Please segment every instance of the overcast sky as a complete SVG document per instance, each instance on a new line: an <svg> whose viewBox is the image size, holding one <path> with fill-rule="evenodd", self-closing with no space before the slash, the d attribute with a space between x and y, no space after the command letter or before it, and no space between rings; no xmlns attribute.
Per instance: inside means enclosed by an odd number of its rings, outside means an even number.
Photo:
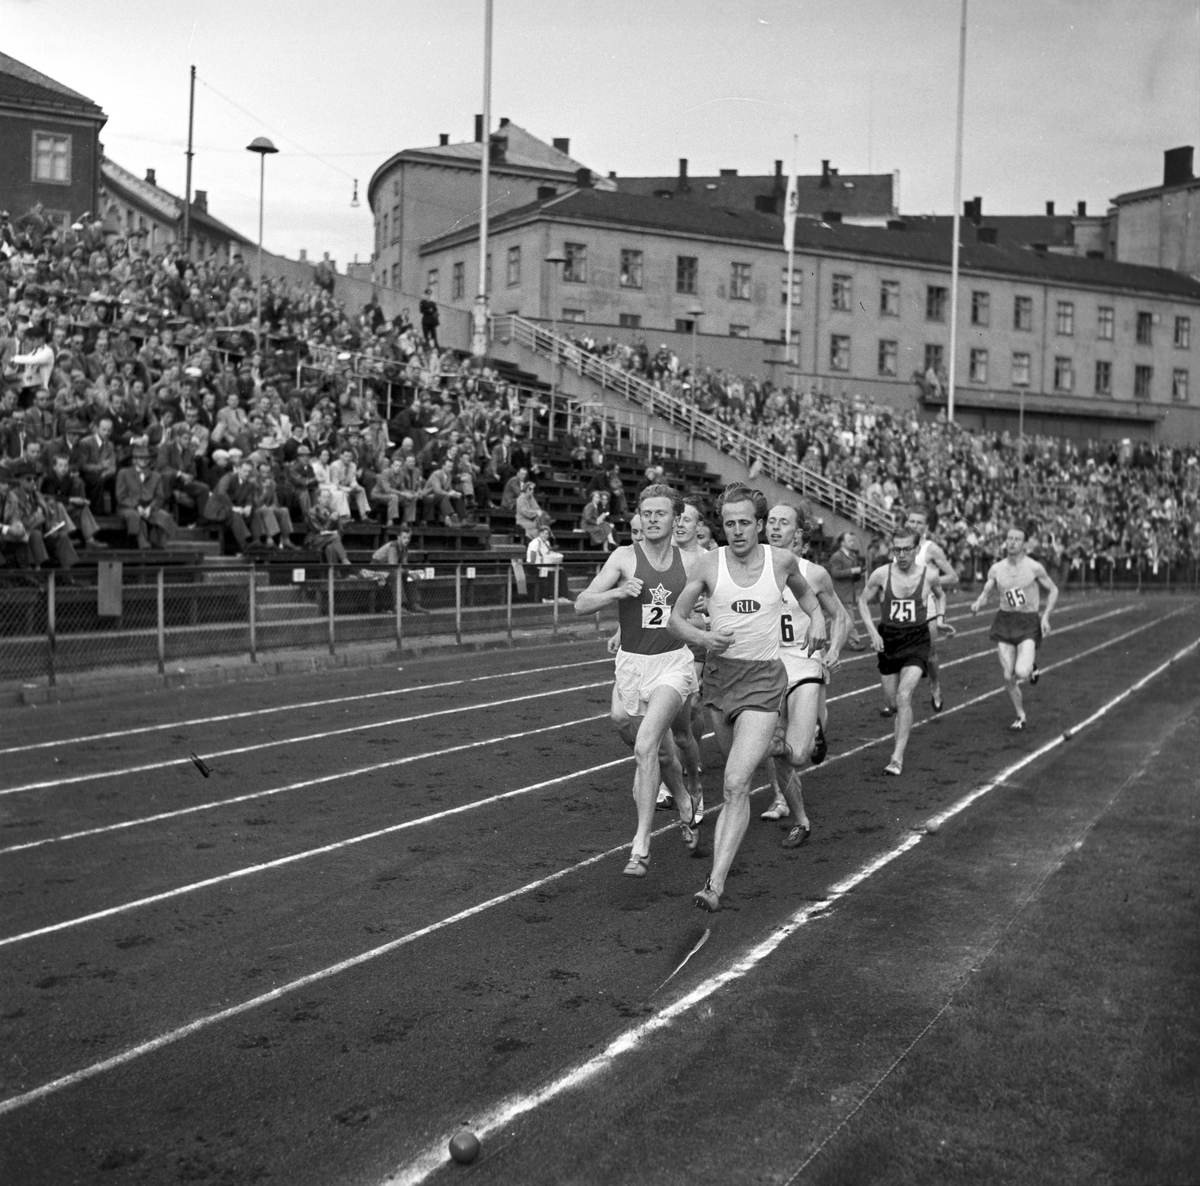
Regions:
<svg viewBox="0 0 1200 1186"><path fill-rule="evenodd" d="M364 191L372 172L396 150L436 144L439 132L467 140L482 104L483 0L104 0L2 0L3 50L97 101L110 117L102 137L110 157L139 175L152 166L164 187L183 194L189 65L197 66L194 187L208 191L211 213L254 238L257 226L258 162L243 148L256 134L271 136L282 152L267 161L266 246L285 254L330 252L339 262L370 257L373 233ZM671 174L685 156L694 175L733 167L744 173L769 173L777 157L791 167L793 136L799 134L799 171L817 172L824 157L845 173L900 170L900 204L904 213L951 211L960 0L495 0L493 110L543 138L570 137L572 155L599 173ZM1061 212L1083 199L1097 212L1117 193L1160 183L1164 148L1200 142L1200 4L1195 0L970 0L963 193L982 195L985 213L1037 213L1052 198ZM350 207L355 176L363 203Z"/></svg>

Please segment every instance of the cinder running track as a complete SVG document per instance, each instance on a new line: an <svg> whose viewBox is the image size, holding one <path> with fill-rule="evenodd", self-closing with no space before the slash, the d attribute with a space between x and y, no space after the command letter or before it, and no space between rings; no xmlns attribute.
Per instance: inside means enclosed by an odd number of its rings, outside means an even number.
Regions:
<svg viewBox="0 0 1200 1186"><path fill-rule="evenodd" d="M1081 819L1198 697L1200 610L1194 600L1099 596L1063 601L1042 652L1043 681L1026 695L1031 728L1015 735L986 626L956 604L957 638L940 643L947 712L932 720L925 684L903 777L884 779L892 722L881 720L873 657L848 655L831 691L830 759L804 779L814 837L802 850L783 852L777 827L754 820L729 884L727 911L708 919L689 903L707 874L721 758L706 742L704 860L691 860L665 812L645 880L621 877L633 828L630 757L606 722L611 663L599 642L459 656L356 671L7 712L0 715L0 1180L7 1184L238 1182L313 1184L474 1181L499 1183L788 1182L820 1171L807 1160L934 1014L954 977L994 939L1007 905L1029 889ZM483 1155L470 1169L449 1164L445 1144L463 1122L483 1135ZM710 939L678 976L659 987L708 926ZM924 821L985 790L928 837ZM212 768L206 779L189 759L194 751Z"/></svg>

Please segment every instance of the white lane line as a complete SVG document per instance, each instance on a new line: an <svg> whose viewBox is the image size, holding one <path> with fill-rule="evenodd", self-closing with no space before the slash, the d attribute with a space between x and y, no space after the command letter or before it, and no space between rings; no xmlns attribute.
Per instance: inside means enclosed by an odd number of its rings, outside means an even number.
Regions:
<svg viewBox="0 0 1200 1186"><path fill-rule="evenodd" d="M540 888L616 854L625 852L629 845L623 844L578 863L462 911L397 939L280 986L266 993L220 1011L200 1017L186 1024L89 1066L57 1078L30 1091L0 1101L0 1116L154 1052L213 1025L277 1000L289 994L385 955L418 939L475 916L493 907ZM882 854L864 866L854 875L835 884L829 891L830 895L843 895L921 840L921 835L912 834L890 852ZM780 927L782 933L775 947L813 916L826 910L832 897L821 902L808 904ZM696 996L697 989L691 994L667 1008L645 1025L652 1025L670 1012L671 1018L678 1015L684 1002L696 1003L705 998ZM1198 639L1140 682L1139 687L1200 644ZM443 1144L436 1149L437 1160L431 1162L421 1177L410 1179L415 1185L445 1161ZM629 1034L612 1043L594 1062L613 1052L608 1061L628 1042ZM652 833L657 837L673 830L677 825L673 822ZM1171 614L1138 628L1139 632L1176 614ZM388 1179L388 1186L396 1186L409 1179ZM553 1097L544 1091L538 1097L541 1102ZM1054 665L1064 666L1073 660L1065 659ZM1083 654L1103 648L1103 644ZM494 1127L507 1121L498 1121ZM1087 719L1094 720L1098 713Z"/></svg>
<svg viewBox="0 0 1200 1186"><path fill-rule="evenodd" d="M586 770L571 773L560 778L503 793L329 844L233 871L71 919L0 939L0 948L37 937L57 932L231 881L331 852L394 832L417 826L528 792L547 785L617 764L621 759ZM610 715L606 712L580 719L457 746L439 752L446 754L562 729L606 718ZM247 799L337 780L351 775L337 774L313 779L271 791L240 797ZM431 755L416 755L364 768L352 774L368 773L420 760Z"/></svg>
<svg viewBox="0 0 1200 1186"><path fill-rule="evenodd" d="M470 705L458 705L444 709L370 723L350 725L341 728L221 750L204 752L203 757L210 762L220 758L256 752L267 749L310 742L353 733L363 732L447 716L452 716L580 691L608 687L612 681L604 680ZM192 758L184 757L127 767L122 769L98 771L0 789L0 796L50 789L108 778L115 778L191 764Z"/></svg>
<svg viewBox="0 0 1200 1186"><path fill-rule="evenodd" d="M557 881L587 867L628 850L626 842L566 868L480 903L384 944L280 986L263 994L222 1010L201 1017L94 1064L55 1079L27 1092L0 1101L0 1115L6 1114L45 1097L126 1064L218 1023L251 1011L299 990L381 957L418 940ZM658 837L675 829L675 822L653 832L651 836Z"/></svg>
<svg viewBox="0 0 1200 1186"><path fill-rule="evenodd" d="M204 811L211 810L310 785L301 783L179 809L69 833L20 843L0 848L1 856L58 843L105 834ZM1083 627L1101 619L1128 612L1129 606L1058 629L1055 633L1059 634ZM873 684L829 698L828 704L874 692L879 685ZM948 668L956 664L992 656L996 652L989 650L944 663L942 668ZM995 690L962 705L953 707L946 712L952 712L999 694L999 690ZM860 752L864 745L827 760L827 765L843 757ZM454 750L440 750L419 756L423 758L439 757ZM344 777L356 776L360 771L352 771Z"/></svg>
<svg viewBox="0 0 1200 1186"><path fill-rule="evenodd" d="M264 708L183 720L18 745L0 748L0 756L77 744L124 738L159 731L183 729L274 714L411 694L502 679L509 679L612 662L612 659L597 659L526 669L516 669L494 674L367 693L278 705Z"/></svg>
<svg viewBox="0 0 1200 1186"><path fill-rule="evenodd" d="M482 1139L501 1130L519 1118L608 1070L620 1056L634 1051L656 1032L663 1030L730 983L746 977L812 919L825 912L883 868L918 845L925 837L921 834L912 834L827 890L823 900L805 905L776 927L767 938L748 949L727 968L708 978L679 1000L663 1008L655 1016L617 1036L604 1050L529 1094L515 1094L499 1102L484 1115L473 1119L472 1130ZM1200 645L1199 637L1056 739L1012 764L943 813L941 818L950 818L1080 730L1098 720ZM426 1148L410 1163L384 1179L383 1186L418 1186L449 1161L447 1149L450 1132L442 1139Z"/></svg>

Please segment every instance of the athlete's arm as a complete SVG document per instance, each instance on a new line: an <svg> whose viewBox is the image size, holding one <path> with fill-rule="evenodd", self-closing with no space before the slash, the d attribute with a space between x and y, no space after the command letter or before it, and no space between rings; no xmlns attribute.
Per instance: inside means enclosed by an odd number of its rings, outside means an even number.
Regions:
<svg viewBox="0 0 1200 1186"><path fill-rule="evenodd" d="M575 602L575 613L580 616L593 614L623 598L638 597L642 588L642 581L633 575L636 570L636 559L631 545L625 545L610 554L601 570L585 590L578 595Z"/></svg>
<svg viewBox="0 0 1200 1186"><path fill-rule="evenodd" d="M978 613L986 603L989 595L996 586L995 564L989 570L988 576L985 584L979 596L971 605L971 611L973 615Z"/></svg>
<svg viewBox="0 0 1200 1186"><path fill-rule="evenodd" d="M675 637L699 647L707 646L710 650L721 653L733 642L733 632L727 628L716 631L700 630L689 621L700 598L714 591L717 578L718 562L718 552L705 553L701 558L672 611L667 624L668 631Z"/></svg>
<svg viewBox="0 0 1200 1186"><path fill-rule="evenodd" d="M827 619L831 624L829 645L823 659L824 666L832 673L840 666L840 651L848 636L851 626L850 616L835 593L830 575L823 567L814 565L811 570L813 577L810 584Z"/></svg>
<svg viewBox="0 0 1200 1186"><path fill-rule="evenodd" d="M620 626L618 626L614 633L610 636L606 642L606 650L611 655L615 655L620 648L621 636Z"/></svg>
<svg viewBox="0 0 1200 1186"><path fill-rule="evenodd" d="M1035 581L1046 595L1046 602L1042 612L1041 621L1042 635L1047 635L1051 634L1050 615L1058 600L1059 592L1057 584L1050 578L1043 565L1038 562L1034 562Z"/></svg>
<svg viewBox="0 0 1200 1186"><path fill-rule="evenodd" d="M772 548L771 553L775 568L776 580L782 575L788 587L796 597L800 607L811 619L804 643L809 656L825 647L828 637L826 620L819 600L814 590L801 574L797 559L793 554Z"/></svg>
<svg viewBox="0 0 1200 1186"><path fill-rule="evenodd" d="M876 652L883 651L883 640L874 622L869 603L882 593L887 565L883 565L873 570L867 579L858 599L859 613Z"/></svg>
<svg viewBox="0 0 1200 1186"><path fill-rule="evenodd" d="M957 572L949 563L944 551L939 545L931 544L928 556L928 561L937 571L943 588L947 589L958 585L959 579Z"/></svg>

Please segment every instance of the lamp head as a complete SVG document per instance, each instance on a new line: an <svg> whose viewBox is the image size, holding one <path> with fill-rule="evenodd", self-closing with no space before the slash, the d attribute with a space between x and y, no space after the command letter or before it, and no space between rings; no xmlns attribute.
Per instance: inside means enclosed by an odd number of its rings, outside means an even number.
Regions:
<svg viewBox="0 0 1200 1186"><path fill-rule="evenodd" d="M247 147L247 151L255 152L263 156L270 154L275 154L279 151L268 138L259 136L255 138Z"/></svg>

